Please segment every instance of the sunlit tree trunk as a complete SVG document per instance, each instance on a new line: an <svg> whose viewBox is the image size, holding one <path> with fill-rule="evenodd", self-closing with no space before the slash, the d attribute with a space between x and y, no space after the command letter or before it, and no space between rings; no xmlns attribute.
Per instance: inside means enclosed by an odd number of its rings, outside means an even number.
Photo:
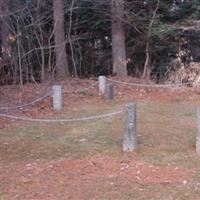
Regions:
<svg viewBox="0 0 200 200"><path fill-rule="evenodd" d="M124 0L111 0L112 20L112 48L113 68L113 74L120 75L127 75L127 66L126 55L125 36L125 32L123 24L124 6Z"/></svg>

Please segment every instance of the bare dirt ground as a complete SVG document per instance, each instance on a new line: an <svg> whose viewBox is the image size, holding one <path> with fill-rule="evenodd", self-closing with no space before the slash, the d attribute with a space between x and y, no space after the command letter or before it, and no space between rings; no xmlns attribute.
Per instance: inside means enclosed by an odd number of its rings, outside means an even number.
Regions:
<svg viewBox="0 0 200 200"><path fill-rule="evenodd" d="M107 102L103 96L98 94L96 86L87 91L81 90L96 83L96 80L87 80L74 79L56 83L61 84L66 92L63 97L63 110L56 114L52 108L52 101L51 96L42 101L22 109L12 109L5 112L17 116L24 116L34 118L62 118L86 116L107 112L119 108L127 102L138 102L138 122L139 148L133 153L122 153L122 139L123 125L121 116L107 120L66 124L42 124L12 120L0 117L0 200L64 200L68 199L77 200L99 200L118 199L122 200L131 199L161 199L165 200L184 199L199 199L200 193L200 158L195 152L195 107L199 101L199 88L182 88L164 89L153 88L149 89L120 85L114 85L116 99L112 102ZM40 85L27 85L23 88L11 86L0 87L1 101L1 107L12 107L33 101L51 90L51 82ZM119 78L127 82L142 82L135 79Z"/></svg>
<svg viewBox="0 0 200 200"><path fill-rule="evenodd" d="M135 156L124 159L123 155L114 158L110 156L93 156L80 159L62 159L47 161L42 161L38 160L30 163L23 162L15 164L14 166L10 166L6 169L1 169L0 174L1 184L5 184L3 198L1 199L64 199L87 199L84 193L88 193L88 199L97 199L101 192L96 189L103 187L113 188L120 186L115 186L119 180L124 180L125 183L134 182L141 185L146 184L161 184L165 185L177 183L184 184L190 179L193 172L190 170L173 166L156 166L142 161ZM116 197L111 195L111 198L115 199Z"/></svg>

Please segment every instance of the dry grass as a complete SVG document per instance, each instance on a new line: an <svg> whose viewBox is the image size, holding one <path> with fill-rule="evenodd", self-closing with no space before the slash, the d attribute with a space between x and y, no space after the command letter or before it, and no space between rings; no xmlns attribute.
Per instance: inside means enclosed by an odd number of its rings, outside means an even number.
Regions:
<svg viewBox="0 0 200 200"><path fill-rule="evenodd" d="M63 190L57 189L61 196L48 196L40 191L40 195L34 199L83 199L88 200L92 199L103 200L119 199L120 200L133 200L131 199L144 200L148 199L157 200L166 200L183 199L192 200L199 199L200 193L199 184L200 186L200 158L195 152L196 117L195 108L195 103L191 101L182 101L182 99L173 99L165 101L153 101L147 100L138 102L138 121L139 147L135 153L128 154L122 153L122 144L123 122L121 117L104 120L100 120L88 122L59 124L43 124L29 123L21 124L17 126L0 130L0 180L2 171L9 172L10 168L21 163L32 163L38 160L45 162L50 162L61 159L82 159L90 157L103 157L107 156L120 159L124 162L129 162L136 157L142 162L161 167L174 166L181 169L182 168L193 171L191 177L184 182L169 182L147 183L121 176L107 177L103 175L95 177L86 174L80 179L75 175L68 179L63 183ZM82 107L74 108L72 113L68 109L60 114L56 117L78 116L80 110L82 116L96 113L119 108L122 102L115 102L110 104L106 103L100 105L89 105ZM9 177L9 173L7 179L5 177L0 185L0 200L17 199L24 200L26 195L19 192L17 197L17 187L14 187L9 181L13 180L17 182L14 177ZM16 189L12 198L8 193L9 186ZM68 180L71 185L69 192L66 185ZM58 186L62 187L62 184Z"/></svg>

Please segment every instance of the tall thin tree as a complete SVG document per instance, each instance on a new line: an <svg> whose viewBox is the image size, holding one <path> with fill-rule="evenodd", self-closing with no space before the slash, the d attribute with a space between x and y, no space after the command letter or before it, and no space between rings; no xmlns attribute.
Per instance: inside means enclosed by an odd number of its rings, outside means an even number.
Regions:
<svg viewBox="0 0 200 200"><path fill-rule="evenodd" d="M10 28L10 20L9 11L8 2L6 1L0 0L0 26L1 44L1 52L2 56L1 60L2 65L7 66L9 64L11 56L11 45L9 44Z"/></svg>
<svg viewBox="0 0 200 200"><path fill-rule="evenodd" d="M151 71L150 67L151 63L151 40L152 30L154 23L156 19L156 15L160 5L160 0L157 0L157 2L155 10L153 11L153 15L150 21L150 23L148 29L146 41L146 50L145 48L146 57L145 61L144 68L142 76L143 80L145 78L150 79L150 75Z"/></svg>

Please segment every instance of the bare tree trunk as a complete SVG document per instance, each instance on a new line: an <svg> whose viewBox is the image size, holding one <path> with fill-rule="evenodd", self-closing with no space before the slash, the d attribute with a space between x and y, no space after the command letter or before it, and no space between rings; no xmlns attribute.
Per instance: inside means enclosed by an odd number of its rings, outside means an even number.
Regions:
<svg viewBox="0 0 200 200"><path fill-rule="evenodd" d="M40 18L42 15L42 2L41 0L37 0L37 24L39 33L38 35L36 29L34 29L36 34L36 37L40 46L41 52L41 81L44 82L46 77L45 68L45 51L43 47L45 46L43 31L43 27L41 23L40 22Z"/></svg>
<svg viewBox="0 0 200 200"><path fill-rule="evenodd" d="M153 15L151 21L149 25L147 36L146 48L145 52L146 54L146 58L144 66L144 68L142 76L143 80L145 78L148 78L149 80L150 76L149 78L150 74L150 65L151 61L150 56L151 39L152 29L156 16L157 12L159 8L160 2L160 0L158 0L157 3L156 7L153 13Z"/></svg>
<svg viewBox="0 0 200 200"><path fill-rule="evenodd" d="M64 4L63 0L53 0L54 18L54 31L55 29L54 36L55 46L56 62L56 66L55 66L57 73L57 77L59 78L63 78L70 75L69 70L68 60L66 50L65 48L66 44L65 40L64 21Z"/></svg>
<svg viewBox="0 0 200 200"><path fill-rule="evenodd" d="M147 38L146 47L145 51L146 55L146 57L143 71L142 78L145 79L143 78L148 78L149 80L150 72L150 68L149 70L150 66L150 61L151 63L150 54L150 41L151 43L150 38Z"/></svg>
<svg viewBox="0 0 200 200"><path fill-rule="evenodd" d="M123 8L124 4L124 0L111 0L112 18L112 47L113 67L113 73L117 75L127 75L127 66L126 55L125 36L125 32L122 20L123 18L124 10Z"/></svg>
<svg viewBox="0 0 200 200"><path fill-rule="evenodd" d="M51 45L52 47L51 42L51 41L54 35L55 30L55 26L54 26L52 31L49 32L48 43L49 50L48 57L48 70L50 74L51 80L54 80L55 76L55 72L54 74L55 70L54 71L55 66L53 65L56 65L52 62L53 58L52 60L53 55Z"/></svg>
<svg viewBox="0 0 200 200"><path fill-rule="evenodd" d="M71 52L71 56L74 69L74 76L76 77L78 76L77 72L77 68L74 54L73 43L71 38L72 26L73 20L72 22L73 18L72 20L73 15L74 3L75 3L74 0L72 0L70 8L69 24L68 38Z"/></svg>
<svg viewBox="0 0 200 200"><path fill-rule="evenodd" d="M0 0L0 27L1 43L1 47L2 59L0 64L3 66L0 66L0 67L9 65L10 64L11 54L11 45L9 45L9 41L10 27L9 28L10 22L10 16L8 15L9 11L8 5L6 1Z"/></svg>
<svg viewBox="0 0 200 200"><path fill-rule="evenodd" d="M17 36L18 34L17 41L17 46L18 60L19 74L20 85L23 86L23 74L22 66L21 51L20 44L21 40L20 39L21 35L20 37L19 24L17 20Z"/></svg>

